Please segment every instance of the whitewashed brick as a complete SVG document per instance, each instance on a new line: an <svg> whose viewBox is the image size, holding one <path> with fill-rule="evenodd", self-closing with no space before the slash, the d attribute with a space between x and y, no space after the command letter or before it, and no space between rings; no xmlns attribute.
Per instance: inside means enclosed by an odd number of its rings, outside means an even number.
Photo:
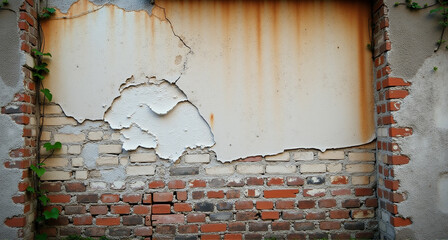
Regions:
<svg viewBox="0 0 448 240"><path fill-rule="evenodd" d="M87 171L76 171L75 174L75 178L78 179L87 179L88 173Z"/></svg>
<svg viewBox="0 0 448 240"><path fill-rule="evenodd" d="M97 165L118 165L119 161L118 157L101 157L96 160Z"/></svg>
<svg viewBox="0 0 448 240"><path fill-rule="evenodd" d="M140 190L144 189L145 185L146 184L142 181L135 181L137 182L132 182L130 185L131 189L136 190Z"/></svg>
<svg viewBox="0 0 448 240"><path fill-rule="evenodd" d="M372 172L374 169L374 165L372 164L350 164L346 165L346 171L349 172Z"/></svg>
<svg viewBox="0 0 448 240"><path fill-rule="evenodd" d="M266 156L265 159L267 161L288 161L290 160L290 156L289 152L284 152L276 155L270 156Z"/></svg>
<svg viewBox="0 0 448 240"><path fill-rule="evenodd" d="M305 189L304 192L305 195L305 191L307 195L314 197L314 196L318 196L322 194L325 194L326 192L326 190L324 189Z"/></svg>
<svg viewBox="0 0 448 240"><path fill-rule="evenodd" d="M104 133L101 131L91 131L93 132L89 132L88 135L88 139L90 140L94 140L94 141L98 140L102 140Z"/></svg>
<svg viewBox="0 0 448 240"><path fill-rule="evenodd" d="M326 165L324 164L301 164L300 167L300 172L303 173L315 173L326 172Z"/></svg>
<svg viewBox="0 0 448 240"><path fill-rule="evenodd" d="M353 176L352 179L352 184L355 185L365 185L369 184L369 176Z"/></svg>
<svg viewBox="0 0 448 240"><path fill-rule="evenodd" d="M64 155L68 153L68 147L66 145L62 145L60 149L58 149L54 150L53 155ZM41 156L45 156L48 155L53 151L47 151L42 145L41 148L41 152L40 150Z"/></svg>
<svg viewBox="0 0 448 240"><path fill-rule="evenodd" d="M111 186L112 189L117 190L121 190L125 189L125 182L123 181L114 181Z"/></svg>
<svg viewBox="0 0 448 240"><path fill-rule="evenodd" d="M245 197L252 197L250 198L255 197L259 197L261 195L261 191L257 189L252 190L254 191L254 194L250 196L249 195L249 189L245 189L247 190L244 190L244 193Z"/></svg>
<svg viewBox="0 0 448 240"><path fill-rule="evenodd" d="M62 143L66 143L83 142L85 139L85 135L82 133L78 134L55 134L54 138L56 142L57 141L58 141Z"/></svg>
<svg viewBox="0 0 448 240"><path fill-rule="evenodd" d="M41 138L42 141L49 141L51 138L51 132L46 131L42 131Z"/></svg>
<svg viewBox="0 0 448 240"><path fill-rule="evenodd" d="M71 178L71 172L59 171L47 171L42 175L41 180L47 181L50 180L70 180Z"/></svg>
<svg viewBox="0 0 448 240"><path fill-rule="evenodd" d="M327 167L327 171L330 172L341 172L342 170L342 164L338 163L331 163L333 164L328 164Z"/></svg>
<svg viewBox="0 0 448 240"><path fill-rule="evenodd" d="M58 105L46 105L45 108L45 114L51 115L52 114L62 114L62 110L60 106Z"/></svg>
<svg viewBox="0 0 448 240"><path fill-rule="evenodd" d="M297 168L297 167L292 165L288 166L280 165L269 165L267 166L266 167L266 173L275 174L288 174L295 173Z"/></svg>
<svg viewBox="0 0 448 240"><path fill-rule="evenodd" d="M318 155L319 159L330 160L335 160L344 159L345 155L343 150L328 150L324 152L319 152Z"/></svg>
<svg viewBox="0 0 448 240"><path fill-rule="evenodd" d="M45 166L43 167L66 167L68 164L68 159L62 158L48 158L45 162Z"/></svg>
<svg viewBox="0 0 448 240"><path fill-rule="evenodd" d="M348 154L349 161L375 161L375 155L374 153L364 152L353 152Z"/></svg>
<svg viewBox="0 0 448 240"><path fill-rule="evenodd" d="M130 155L130 161L133 162L156 162L157 158L157 157L155 153L134 153Z"/></svg>
<svg viewBox="0 0 448 240"><path fill-rule="evenodd" d="M110 140L120 140L121 136L121 134L119 133L113 133L110 138L112 139Z"/></svg>
<svg viewBox="0 0 448 240"><path fill-rule="evenodd" d="M129 175L135 176L136 175L154 175L155 173L155 167L153 166L128 166L126 169L126 173Z"/></svg>
<svg viewBox="0 0 448 240"><path fill-rule="evenodd" d="M53 126L70 125L77 125L77 121L72 118L62 117L45 117L44 124L46 126Z"/></svg>
<svg viewBox="0 0 448 240"><path fill-rule="evenodd" d="M303 152L305 151L301 151L299 152L294 152L293 157L294 160L299 161L309 161L314 159L314 152L309 151Z"/></svg>
<svg viewBox="0 0 448 240"><path fill-rule="evenodd" d="M70 145L72 146L68 146L68 153L71 154L80 154L81 152L81 146L79 145Z"/></svg>
<svg viewBox="0 0 448 240"><path fill-rule="evenodd" d="M72 158L71 160L72 162L72 166L75 167L79 167L83 166L84 163L84 159L82 158Z"/></svg>
<svg viewBox="0 0 448 240"><path fill-rule="evenodd" d="M29 121L29 125L33 125L31 126L36 125L36 119L33 115L33 117L30 117Z"/></svg>
<svg viewBox="0 0 448 240"><path fill-rule="evenodd" d="M255 165L251 164L253 165L238 165L237 168L237 172L243 174L260 174L264 173L264 166L262 165Z"/></svg>
<svg viewBox="0 0 448 240"><path fill-rule="evenodd" d="M93 190L103 190L107 189L107 184L104 182L91 182L90 184L90 188Z"/></svg>
<svg viewBox="0 0 448 240"><path fill-rule="evenodd" d="M187 154L189 155L185 155L184 158L186 163L209 163L210 161L210 155L208 154Z"/></svg>
<svg viewBox="0 0 448 240"><path fill-rule="evenodd" d="M35 63L34 59L29 53L25 53L25 64L31 68L34 68L35 67Z"/></svg>
<svg viewBox="0 0 448 240"><path fill-rule="evenodd" d="M129 163L129 157L120 157L119 159L120 165L125 166Z"/></svg>
<svg viewBox="0 0 448 240"><path fill-rule="evenodd" d="M233 174L235 170L234 167L235 166L230 165L228 166L218 166L207 168L205 169L206 173L206 174L211 175L229 175Z"/></svg>
<svg viewBox="0 0 448 240"><path fill-rule="evenodd" d="M99 153L105 153L116 154L120 154L122 151L122 146L117 144L112 144L114 145L99 145L98 149Z"/></svg>

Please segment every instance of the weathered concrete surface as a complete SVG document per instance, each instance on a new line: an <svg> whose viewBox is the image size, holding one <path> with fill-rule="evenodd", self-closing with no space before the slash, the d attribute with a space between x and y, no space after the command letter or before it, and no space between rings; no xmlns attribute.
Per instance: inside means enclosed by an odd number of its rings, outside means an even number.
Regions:
<svg viewBox="0 0 448 240"><path fill-rule="evenodd" d="M447 187L448 159L448 55L443 46L438 53L434 54L435 44L440 37L441 29L438 23L439 19L429 15L430 9L421 11L410 11L403 6L393 8L394 0L386 3L389 7L390 38L392 43L392 49L387 56L391 66L393 76L402 77L407 81L411 82L410 95L403 100L400 111L394 114L395 119L404 127L411 127L414 135L401 139L399 144L404 154L410 157L410 163L399 167L395 170L395 174L400 183L400 190L406 193L408 199L398 205L398 211L405 217L410 217L414 224L405 227L397 228L396 239L448 239L447 211L448 205ZM433 71L433 67L438 67L438 71ZM418 1L422 4L429 2Z"/></svg>
<svg viewBox="0 0 448 240"><path fill-rule="evenodd" d="M400 181L400 190L405 191L408 199L398 205L399 213L406 217L410 217L413 222L410 226L398 230L396 235L397 239L405 239L413 235L412 239L448 239L448 224L446 220L448 216L447 176L448 170L448 87L448 54L442 50L426 60L413 78L408 80L413 83L411 93L403 102L401 110L396 115L396 120L404 126L413 128L413 135L403 139L400 144L403 153L410 157L411 161L406 165L399 167L395 171L395 175ZM436 73L432 70L435 65L440 69Z"/></svg>
<svg viewBox="0 0 448 240"><path fill-rule="evenodd" d="M51 72L45 82L45 87L51 89L54 94L54 101L61 105L66 115L72 116L81 123L84 119L94 120L102 120L105 112L119 94L119 88L131 75L139 79L145 79L145 76L158 78L173 82L179 78L183 69L183 63L189 50L173 33L169 22L162 18L151 16L145 11L126 11L114 5L95 5L86 0L81 0L72 5L67 15L58 11L52 19L41 22L46 41L45 50L53 55L53 59L49 61L49 68ZM70 19L60 19L66 17Z"/></svg>
<svg viewBox="0 0 448 240"><path fill-rule="evenodd" d="M185 72L177 83L211 126L217 144L213 148L220 161L228 161L248 156L276 154L292 148L317 148L322 150L357 145L369 142L374 138L371 55L366 46L369 41L369 30L370 2L364 1L156 1L156 5L164 8L177 34L192 48L193 54L189 56Z"/></svg>
<svg viewBox="0 0 448 240"><path fill-rule="evenodd" d="M10 116L0 114L0 184L0 188L2 192L0 195L0 201L1 205L0 218L1 223L0 226L1 239L17 239L18 236L17 229L10 228L3 223L6 218L18 215L23 214L23 205L19 204L15 204L12 200L12 196L18 194L17 184L21 181L21 171L17 169L11 169L5 168L4 164L9 158L9 154L10 150L18 148L23 145L22 128L13 121Z"/></svg>
<svg viewBox="0 0 448 240"><path fill-rule="evenodd" d="M18 14L7 10L0 10L0 49L2 49L0 56L0 106L4 106L11 101L16 93L20 91L21 87L23 87L22 81L23 75L21 68L24 62L24 55L20 49L20 40L18 24ZM9 5L7 7L18 12L18 8L24 1L10 1Z"/></svg>

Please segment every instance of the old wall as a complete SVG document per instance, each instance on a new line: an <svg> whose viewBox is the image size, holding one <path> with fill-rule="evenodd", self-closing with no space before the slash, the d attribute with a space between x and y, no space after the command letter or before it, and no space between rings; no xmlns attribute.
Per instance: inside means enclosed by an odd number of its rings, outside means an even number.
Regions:
<svg viewBox="0 0 448 240"><path fill-rule="evenodd" d="M371 54L365 47L369 41L369 25L370 3L342 1L317 2L311 1L158 1L155 6L149 6L142 1L132 5L122 1L103 2L105 1L49 1L49 5L58 8L56 14L42 23L46 51L54 55L49 62L50 73L43 84L53 91L54 102L46 106L42 142L61 142L63 147L46 160L47 171L42 178L42 187L49 191L51 206L62 210L58 220L48 222L40 231L56 239L66 235L105 236L115 239L127 237L152 237L157 239L262 239L269 237L296 239L317 238L372 238L376 236L376 178Z"/></svg>
<svg viewBox="0 0 448 240"><path fill-rule="evenodd" d="M35 159L36 127L34 96L35 85L32 79L30 70L34 65L34 61L30 54L32 49L37 43L37 25L35 5L33 1L10 1L0 9L0 49L2 49L0 56L0 105L1 109L0 120L0 188L2 192L0 199L2 210L0 214L0 230L2 239L15 239L22 238L33 239L34 204L30 195L25 194L26 187L31 184L28 168Z"/></svg>
<svg viewBox="0 0 448 240"><path fill-rule="evenodd" d="M378 89L379 111L379 118L378 139L379 182L378 193L380 200L380 226L381 237L387 239L443 239L448 237L446 230L448 227L444 220L447 216L446 207L448 203L446 195L447 152L446 147L448 142L447 133L448 116L446 111L448 95L446 84L448 55L443 44L438 52L434 54L435 44L439 39L442 29L438 23L440 19L436 14L429 14L430 9L418 11L410 11L403 6L394 7L392 1L384 1L379 14L383 19L384 36L376 39L389 43L386 53L376 60L379 72L377 79L383 83Z"/></svg>

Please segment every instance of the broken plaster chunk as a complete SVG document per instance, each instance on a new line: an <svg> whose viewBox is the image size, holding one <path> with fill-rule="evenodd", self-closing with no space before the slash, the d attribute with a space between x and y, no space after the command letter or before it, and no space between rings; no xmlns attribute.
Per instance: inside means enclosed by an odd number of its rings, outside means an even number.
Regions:
<svg viewBox="0 0 448 240"><path fill-rule="evenodd" d="M130 128L126 128L121 130L122 136L123 148L126 150L134 150L136 149L140 146L146 148L154 148L157 146L157 142L156 137L146 131L144 131L136 125L132 125Z"/></svg>
<svg viewBox="0 0 448 240"><path fill-rule="evenodd" d="M283 152L283 153L271 156L266 156L265 159L267 161L289 161L290 157L290 156L289 152Z"/></svg>

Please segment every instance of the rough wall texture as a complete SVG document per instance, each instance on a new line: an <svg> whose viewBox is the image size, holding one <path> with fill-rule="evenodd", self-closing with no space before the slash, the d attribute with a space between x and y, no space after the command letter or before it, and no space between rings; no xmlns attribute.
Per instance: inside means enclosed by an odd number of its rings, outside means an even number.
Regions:
<svg viewBox="0 0 448 240"><path fill-rule="evenodd" d="M380 200L379 219L379 227L382 239L444 239L448 237L446 223L448 199L446 193L447 152L446 148L448 116L446 111L448 95L446 87L447 55L443 44L440 52L434 53L435 43L440 37L440 29L437 24L437 17L429 14L429 10L417 11L410 11L404 7L393 7L394 1L378 1L375 16L380 30L375 34L377 42L383 43L385 47L379 44L375 61L377 83L378 143L377 159L378 163L378 196ZM436 72L433 67L439 67Z"/></svg>
<svg viewBox="0 0 448 240"><path fill-rule="evenodd" d="M9 1L9 4L0 10L0 43L2 51L0 58L0 105L1 109L0 120L0 187L2 191L0 198L2 209L0 216L2 223L0 230L2 239L15 239L22 238L29 239L33 238L34 203L31 196L25 194L25 188L31 184L31 178L28 168L35 159L36 133L35 104L35 84L32 78L30 69L34 66L33 59L30 54L32 48L36 47L37 41L37 23L36 6L33 1Z"/></svg>

